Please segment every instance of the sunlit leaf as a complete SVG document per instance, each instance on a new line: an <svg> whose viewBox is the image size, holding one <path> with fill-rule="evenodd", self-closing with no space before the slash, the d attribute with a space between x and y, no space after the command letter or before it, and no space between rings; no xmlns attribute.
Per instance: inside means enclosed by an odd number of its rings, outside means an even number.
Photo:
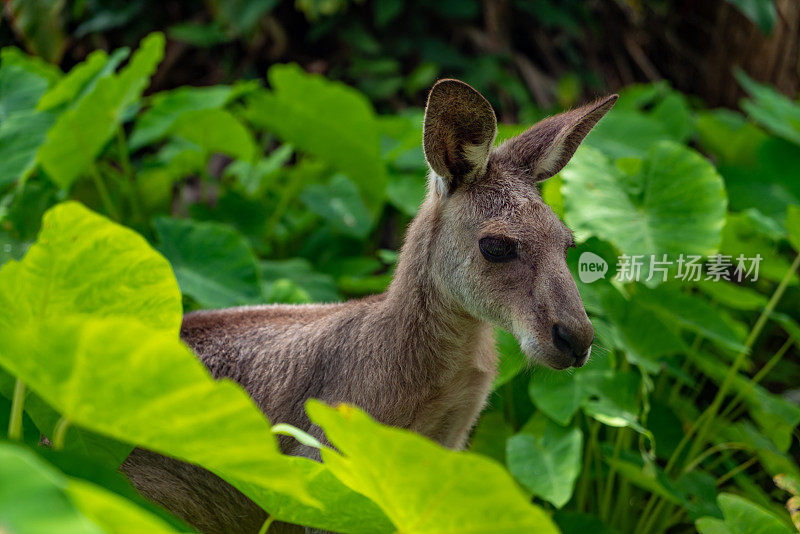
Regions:
<svg viewBox="0 0 800 534"><path fill-rule="evenodd" d="M451 451L406 430L379 425L356 407L342 405L333 409L313 400L306 405L311 419L325 430L327 437L342 454L329 449L323 450L323 461L339 479L353 489L367 496L380 506L398 530L402 532L458 533L471 531L556 533L557 529L541 509L529 503L505 470L493 461L479 455ZM367 434L371 439L362 439Z"/></svg>
<svg viewBox="0 0 800 534"><path fill-rule="evenodd" d="M630 175L614 165L600 153L587 147L581 149L563 171L566 220L573 230L611 242L625 255L649 255L668 254L674 262L679 254L713 254L719 245L720 233L725 222L726 197L722 181L712 165L695 151L671 142L659 142L649 151L637 173ZM648 261L643 261L641 281L645 281L650 268Z"/></svg>

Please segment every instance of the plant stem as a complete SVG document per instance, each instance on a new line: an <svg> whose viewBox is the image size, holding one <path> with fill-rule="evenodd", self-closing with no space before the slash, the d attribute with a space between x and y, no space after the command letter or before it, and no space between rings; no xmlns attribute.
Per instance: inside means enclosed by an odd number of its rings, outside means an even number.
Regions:
<svg viewBox="0 0 800 534"><path fill-rule="evenodd" d="M578 510L588 513L588 511L585 507L587 494L591 476L590 465L593 454L592 447L596 441L597 427L592 424L595 423L587 418L587 424L590 435L584 454L582 472L577 501Z"/></svg>
<svg viewBox="0 0 800 534"><path fill-rule="evenodd" d="M144 220L139 193L135 183L135 178L130 159L130 155L124 130L121 125L117 130L117 149L120 159L120 163L126 180L132 212L135 219L141 222L145 222Z"/></svg>
<svg viewBox="0 0 800 534"><path fill-rule="evenodd" d="M726 482L751 466L757 461L757 457L753 457L739 465L717 479L716 483L719 487Z"/></svg>
<svg viewBox="0 0 800 534"><path fill-rule="evenodd" d="M745 395L750 393L752 390L772 369L782 358L795 341L791 336L748 383L745 388L737 393L720 416L725 419L734 410Z"/></svg>
<svg viewBox="0 0 800 534"><path fill-rule="evenodd" d="M266 534L274 520L274 516L270 516L265 520L260 529L258 533L259 534Z"/></svg>
<svg viewBox="0 0 800 534"><path fill-rule="evenodd" d="M707 410L708 414L704 419L702 425L697 430L697 436L690 450L689 459L695 456L704 443L712 421L718 413L724 399L738 374L739 370L744 363L749 352L778 302L783 295L793 275L800 265L800 254L798 254L777 287L752 329L745 343L746 350L741 351L737 356L711 404Z"/></svg>
<svg viewBox="0 0 800 534"><path fill-rule="evenodd" d="M90 173L102 202L107 213L114 221L119 221L119 214L114 204L113 203L106 185L95 164L90 166Z"/></svg>
<svg viewBox="0 0 800 534"><path fill-rule="evenodd" d="M18 377L15 382L8 429L8 437L12 440L21 440L23 437L23 409L25 397L25 385Z"/></svg>
<svg viewBox="0 0 800 534"><path fill-rule="evenodd" d="M610 464L603 495L603 501L601 505L601 511L600 516L603 521L607 523L609 522L609 517L611 500L611 496L613 488L616 469L616 462L619 456L622 447L623 439L625 436L625 428L619 428L616 435L613 456L613 460Z"/></svg>
<svg viewBox="0 0 800 534"><path fill-rule="evenodd" d="M745 350L740 352L737 356L711 404L696 420L684 436L670 458L665 468L665 475L669 473L679 458L680 454L696 432L697 436L688 455L688 462L697 454L699 448L703 446L705 438L710 426L710 422L716 416L724 398L743 364L747 354L762 330L777 303L782 296L790 280L800 264L800 255L797 255L751 330L745 343Z"/></svg>
<svg viewBox="0 0 800 534"><path fill-rule="evenodd" d="M67 431L70 425L70 421L66 418L62 416L58 421L55 426L53 433L53 449L58 451L63 449L64 444Z"/></svg>

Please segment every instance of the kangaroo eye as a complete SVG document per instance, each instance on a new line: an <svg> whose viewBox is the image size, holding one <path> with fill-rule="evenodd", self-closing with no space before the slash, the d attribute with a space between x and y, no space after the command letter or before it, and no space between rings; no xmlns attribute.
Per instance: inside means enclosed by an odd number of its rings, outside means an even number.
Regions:
<svg viewBox="0 0 800 534"><path fill-rule="evenodd" d="M517 257L517 249L516 242L507 238L495 237L490 236L479 239L479 247L482 254L486 260L497 263L509 261Z"/></svg>

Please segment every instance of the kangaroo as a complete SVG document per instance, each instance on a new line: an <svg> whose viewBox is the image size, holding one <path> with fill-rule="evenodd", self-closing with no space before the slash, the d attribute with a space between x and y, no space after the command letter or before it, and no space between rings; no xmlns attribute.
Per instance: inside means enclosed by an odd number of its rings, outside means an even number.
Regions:
<svg viewBox="0 0 800 534"><path fill-rule="evenodd" d="M429 93L424 119L423 150L430 167L428 194L409 227L392 282L384 294L339 304L254 306L191 313L185 316L180 334L216 378L229 378L239 382L273 423L289 423L325 441L322 431L308 420L303 407L308 398L356 404L382 423L411 429L455 450L463 447L486 401L497 366L493 326L512 332L529 359L556 369L582 366L589 357L594 331L566 262L566 250L574 244L571 233L541 198L536 184L563 169L591 128L613 107L617 94L546 119L494 149L497 125L493 108L481 94L462 81L447 79L437 82ZM139 491L205 532L257 532L267 514L236 490L208 471L137 448L121 467ZM319 459L318 451L282 436L279 442L284 453Z"/></svg>

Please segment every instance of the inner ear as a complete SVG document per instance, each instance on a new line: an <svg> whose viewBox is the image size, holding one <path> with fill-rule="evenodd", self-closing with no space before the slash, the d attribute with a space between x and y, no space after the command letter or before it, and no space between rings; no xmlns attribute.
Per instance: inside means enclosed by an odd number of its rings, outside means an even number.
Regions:
<svg viewBox="0 0 800 534"><path fill-rule="evenodd" d="M496 152L497 156L511 163L514 167L527 174L535 181L540 181L548 178L559 172L573 156L579 145L601 118L611 109L619 96L614 94L591 103L542 120L526 131L504 143Z"/></svg>
<svg viewBox="0 0 800 534"><path fill-rule="evenodd" d="M425 113L423 136L423 146L426 159L434 173L440 177L447 192L451 192L461 184L484 173L497 130L496 117L490 104L482 95L466 83L451 79L445 79L436 83L430 92Z"/></svg>

